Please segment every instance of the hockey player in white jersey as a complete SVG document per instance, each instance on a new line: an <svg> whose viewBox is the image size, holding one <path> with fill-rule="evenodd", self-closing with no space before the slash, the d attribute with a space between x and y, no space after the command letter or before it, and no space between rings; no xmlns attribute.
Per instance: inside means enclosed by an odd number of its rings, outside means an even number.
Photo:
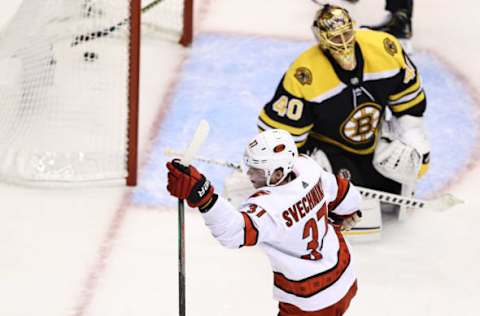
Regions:
<svg viewBox="0 0 480 316"><path fill-rule="evenodd" d="M258 134L247 146L244 156L244 166L248 176L256 190L237 210L227 200L216 194L210 182L193 166L185 167L176 160L167 163L168 173L168 183L167 188L171 195L186 200L191 207L198 207L213 236L224 246L230 248L240 248L244 246L260 246L269 258L274 274L274 298L279 301L279 316L306 315L343 315L357 291L357 284L350 247L342 235L341 230L350 229L361 217L359 206L361 197L357 189L347 180L326 172L312 159L304 155L299 155L294 141L288 132L276 128Z"/></svg>

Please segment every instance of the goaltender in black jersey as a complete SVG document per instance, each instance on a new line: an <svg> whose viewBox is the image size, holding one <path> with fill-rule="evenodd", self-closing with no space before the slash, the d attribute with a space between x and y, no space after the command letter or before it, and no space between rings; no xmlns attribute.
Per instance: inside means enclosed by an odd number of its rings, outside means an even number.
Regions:
<svg viewBox="0 0 480 316"><path fill-rule="evenodd" d="M358 185L394 193L401 193L401 184L411 184L427 170L430 148L426 137L422 118L426 108L426 97L417 68L394 36L387 33L365 29L355 29L351 17L345 9L326 4L317 11L312 28L318 43L299 55L283 76L272 99L264 106L259 115L258 126L261 131L276 128L286 130L293 136L300 152L315 156L328 169L336 173L341 173L351 178L352 182Z"/></svg>
<svg viewBox="0 0 480 316"><path fill-rule="evenodd" d="M325 54L318 46L311 47L297 58L282 78L274 97L264 108L259 117L259 127L263 129L281 127L290 132L295 138L297 146L303 148L309 135L320 143L326 143L345 151L360 155L370 154L374 152L380 120L386 108L390 107L394 115L400 116L406 114L421 116L426 108L426 99L416 68L401 48L396 39L386 33L361 29L356 31L355 55L358 66L351 71L343 70L329 54Z"/></svg>

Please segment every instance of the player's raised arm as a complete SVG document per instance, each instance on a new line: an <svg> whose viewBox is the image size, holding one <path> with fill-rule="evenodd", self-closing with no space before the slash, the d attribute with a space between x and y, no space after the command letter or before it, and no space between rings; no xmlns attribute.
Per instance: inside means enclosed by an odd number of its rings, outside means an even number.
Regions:
<svg viewBox="0 0 480 316"><path fill-rule="evenodd" d="M253 246L262 241L267 240L273 230L278 229L275 223L266 211L254 204L249 203L245 205L239 210L235 209L228 201L214 192L214 188L204 175L199 172L194 166L185 167L177 160L173 160L167 163L168 175L168 182L167 189L171 195L181 199L185 199L190 207L194 208L198 208L213 236L224 246L228 248L238 248L244 246Z"/></svg>

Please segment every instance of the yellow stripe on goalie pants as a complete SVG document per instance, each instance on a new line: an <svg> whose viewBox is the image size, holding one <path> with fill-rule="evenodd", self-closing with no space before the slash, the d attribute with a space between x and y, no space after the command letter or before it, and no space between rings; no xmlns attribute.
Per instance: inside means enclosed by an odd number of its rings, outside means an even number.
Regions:
<svg viewBox="0 0 480 316"><path fill-rule="evenodd" d="M346 231L342 231L342 234L345 236L352 236L365 235L378 234L381 232L381 228L377 227L369 228L355 228L355 227L351 229L353 230Z"/></svg>
<svg viewBox="0 0 480 316"><path fill-rule="evenodd" d="M381 238L381 229L363 229L361 230L354 230L346 231L342 232L343 236L351 242L354 243L372 242L379 241Z"/></svg>

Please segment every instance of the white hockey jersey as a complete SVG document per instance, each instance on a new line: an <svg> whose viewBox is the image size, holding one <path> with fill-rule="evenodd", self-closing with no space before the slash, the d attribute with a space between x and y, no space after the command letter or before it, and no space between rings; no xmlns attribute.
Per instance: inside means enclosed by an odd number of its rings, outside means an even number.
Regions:
<svg viewBox="0 0 480 316"><path fill-rule="evenodd" d="M214 237L223 245L230 248L259 245L268 256L274 273L274 298L279 301L292 304L306 311L320 310L337 302L346 294L356 279L349 247L341 233L330 224L327 219L328 211L343 215L350 214L358 210L361 197L357 189L346 180L325 172L311 157L300 155L293 170L297 177L288 183L273 187L264 187L259 189L236 210L228 201L220 197L212 208L202 216Z"/></svg>

